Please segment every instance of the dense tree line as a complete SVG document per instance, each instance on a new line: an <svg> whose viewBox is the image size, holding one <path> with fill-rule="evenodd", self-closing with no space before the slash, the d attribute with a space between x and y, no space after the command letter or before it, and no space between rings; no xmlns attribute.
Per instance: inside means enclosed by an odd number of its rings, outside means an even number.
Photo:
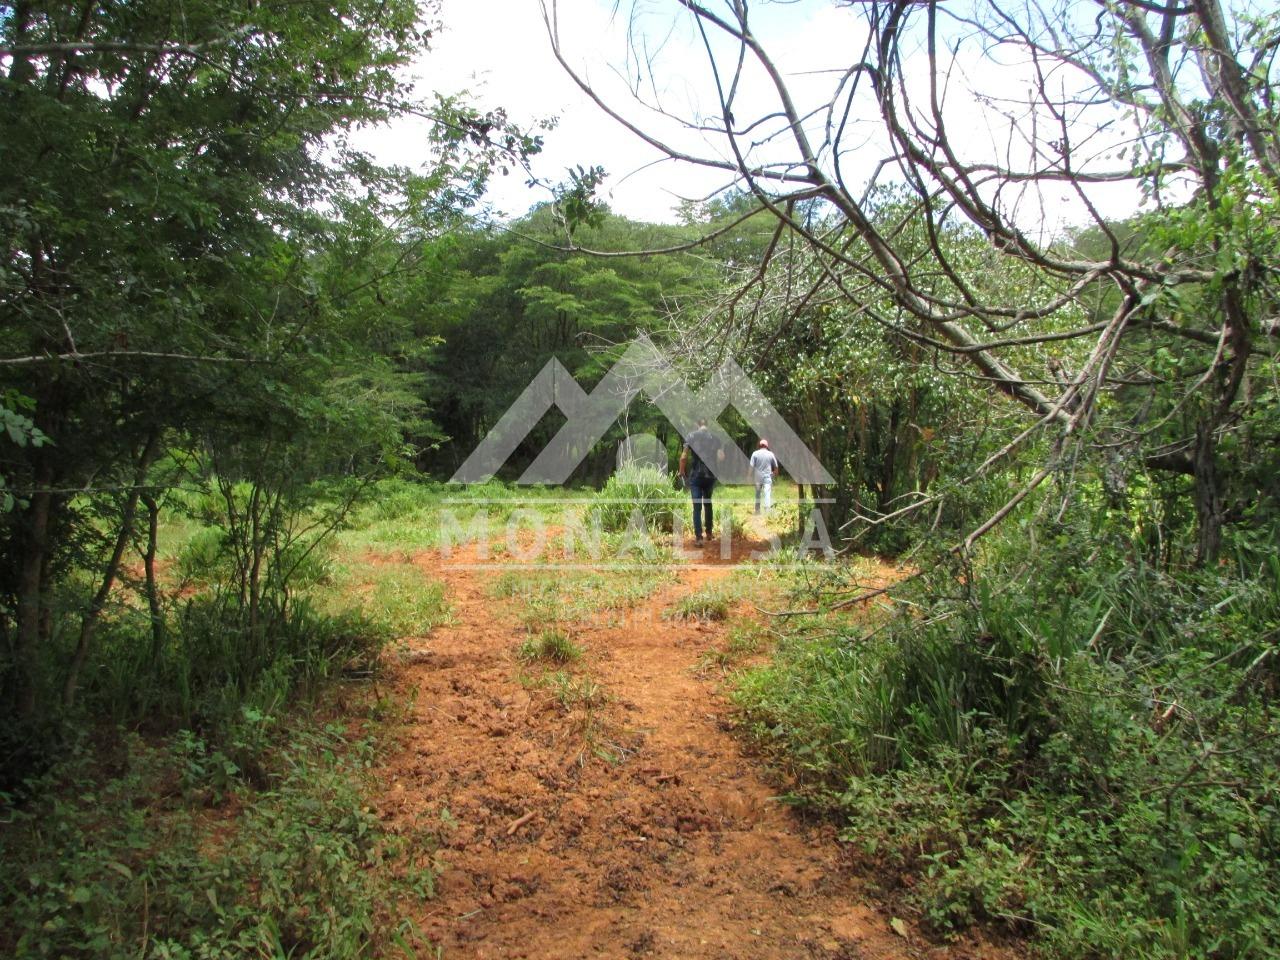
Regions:
<svg viewBox="0 0 1280 960"><path fill-rule="evenodd" d="M454 99L423 100L408 87L399 68L428 40L431 28L419 4L351 1L339 4L51 4L24 2L0 6L0 162L6 173L0 189L0 392L6 427L0 461L6 499L0 555L0 686L6 742L21 753L30 739L23 726L71 705L104 608L139 535L143 555L154 557L156 516L165 491L185 483L218 483L237 560L233 620L254 636L287 615L282 555L301 529L293 521L307 481L326 476L362 476L405 456L405 430L423 409L412 366L401 361L416 332L389 315L370 325L365 298L378 276L419 263L422 243L456 225L497 160L518 164L539 141ZM434 117L431 163L420 172L381 169L347 142L352 127L410 113ZM145 591L156 598L153 564L147 562ZM391 245L400 259L377 260Z"/></svg>

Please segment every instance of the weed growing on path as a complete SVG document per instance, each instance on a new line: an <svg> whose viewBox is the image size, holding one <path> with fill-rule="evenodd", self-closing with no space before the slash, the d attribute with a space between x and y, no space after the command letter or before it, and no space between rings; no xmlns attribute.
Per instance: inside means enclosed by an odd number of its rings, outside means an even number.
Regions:
<svg viewBox="0 0 1280 960"><path fill-rule="evenodd" d="M536 685L550 690L556 701L567 714L577 709L590 710L601 707L607 702L608 698L602 686L588 676L575 675L563 670L559 670L542 676Z"/></svg>
<svg viewBox="0 0 1280 960"><path fill-rule="evenodd" d="M767 642L767 631L763 625L754 620L744 620L732 625L727 632L727 639L722 645L710 647L701 654L698 661L697 672L703 674L715 668L725 673L745 659L759 653Z"/></svg>
<svg viewBox="0 0 1280 960"><path fill-rule="evenodd" d="M559 630L548 629L526 639L519 646L517 656L526 663L537 662L548 662L560 664L568 664L580 660L584 652L584 648L575 642L565 633Z"/></svg>
<svg viewBox="0 0 1280 960"><path fill-rule="evenodd" d="M707 621L722 621L727 619L733 608L744 598L744 587L739 581L719 581L679 599L666 614L667 618Z"/></svg>

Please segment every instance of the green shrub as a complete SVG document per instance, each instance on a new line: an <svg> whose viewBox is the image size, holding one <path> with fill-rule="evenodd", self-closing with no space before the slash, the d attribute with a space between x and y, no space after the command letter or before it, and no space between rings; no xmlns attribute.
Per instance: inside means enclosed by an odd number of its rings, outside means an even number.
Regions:
<svg viewBox="0 0 1280 960"><path fill-rule="evenodd" d="M844 819L845 839L910 880L908 896L937 928L954 929L976 921L999 922L1036 938L1059 957L1262 957L1280 950L1280 727L1272 702L1280 680L1275 651L1280 619L1280 560L1272 556L1177 579L1102 553L1090 560L1056 552L1054 562L1029 562L1023 548L996 547L981 570L913 586L894 617L865 630L823 617L791 622L771 664L743 675L734 694L751 729L795 775L800 794Z"/></svg>
<svg viewBox="0 0 1280 960"><path fill-rule="evenodd" d="M597 496L597 502L591 509L588 519L596 521L606 533L618 533L641 521L648 529L669 533L673 528L673 510L679 508L681 502L670 475L654 467L635 464L626 464L614 473Z"/></svg>
<svg viewBox="0 0 1280 960"><path fill-rule="evenodd" d="M216 527L200 527L193 533L179 551L177 559L177 567L180 578L184 582L203 584L219 579L229 570L231 561L228 551L225 531Z"/></svg>

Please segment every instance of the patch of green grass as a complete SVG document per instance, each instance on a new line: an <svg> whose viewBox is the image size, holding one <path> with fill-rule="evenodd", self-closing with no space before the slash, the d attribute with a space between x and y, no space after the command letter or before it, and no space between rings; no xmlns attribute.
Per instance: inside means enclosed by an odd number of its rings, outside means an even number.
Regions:
<svg viewBox="0 0 1280 960"><path fill-rule="evenodd" d="M699 656L697 669L701 674L714 668L726 672L746 658L759 653L766 643L766 636L764 628L754 621L744 621L729 628L727 640L723 645L710 647Z"/></svg>
<svg viewBox="0 0 1280 960"><path fill-rule="evenodd" d="M568 664L580 660L584 652L584 648L575 642L565 633L559 630L549 629L529 637L518 647L517 656L524 662L548 662L560 664Z"/></svg>
<svg viewBox="0 0 1280 960"><path fill-rule="evenodd" d="M737 659L759 654L769 641L768 627L763 623L753 620L744 620L730 628L726 649L729 654Z"/></svg>
<svg viewBox="0 0 1280 960"><path fill-rule="evenodd" d="M394 479L382 481L367 493L338 536L339 543L349 551L456 549L478 541L488 544L491 555L499 556L508 552L505 543L506 521L518 512L529 519L554 520L568 492L557 488L515 487L496 482L461 487Z"/></svg>
<svg viewBox="0 0 1280 960"><path fill-rule="evenodd" d="M523 601L517 609L516 619L529 630L552 629L570 619L565 603L558 593L551 591L530 596Z"/></svg>
<svg viewBox="0 0 1280 960"><path fill-rule="evenodd" d="M530 629L586 620L597 612L627 609L641 603L675 575L668 567L647 564L638 566L627 565L593 570L504 570L489 583L488 592L496 598L509 601L515 618Z"/></svg>
<svg viewBox="0 0 1280 960"><path fill-rule="evenodd" d="M489 580L486 589L490 595L500 599L513 599L526 600L532 596L553 593L557 587L556 581L544 571L519 569L503 571Z"/></svg>
<svg viewBox="0 0 1280 960"><path fill-rule="evenodd" d="M717 582L679 599L665 615L671 619L686 619L706 621L722 621L727 619L733 608L742 600L745 588L740 582L729 580Z"/></svg>
<svg viewBox="0 0 1280 960"><path fill-rule="evenodd" d="M633 607L645 600L665 584L672 581L675 575L669 567L655 564L650 565L610 568L586 578L568 582L567 601L578 615L603 610L618 610Z"/></svg>
<svg viewBox="0 0 1280 960"><path fill-rule="evenodd" d="M450 622L452 617L443 584L427 577L417 567L407 564L376 564L358 563L339 570L321 590L321 600L328 609L358 609L365 618L377 625L384 634L393 638L424 636L437 626Z"/></svg>
<svg viewBox="0 0 1280 960"><path fill-rule="evenodd" d="M149 745L132 735L109 757L78 751L37 782L28 782L23 801L0 793L0 853L6 868L0 875L0 953L9 956L84 958L285 956L361 958L383 955L395 947L428 948L407 922L396 920L393 904L401 898L420 900L434 895L433 843L429 836L395 836L387 833L365 799L365 781L374 746L367 737L350 737L339 728L301 725L276 738L261 758L266 773L262 790L249 785L232 759L189 733L168 743ZM233 793L235 805L211 816L208 804L222 806Z"/></svg>
<svg viewBox="0 0 1280 960"><path fill-rule="evenodd" d="M562 591L579 580L574 572L520 569L502 572L489 583L488 592L496 598L507 601L508 609L518 622L530 630L557 629L559 624L575 619L575 614Z"/></svg>

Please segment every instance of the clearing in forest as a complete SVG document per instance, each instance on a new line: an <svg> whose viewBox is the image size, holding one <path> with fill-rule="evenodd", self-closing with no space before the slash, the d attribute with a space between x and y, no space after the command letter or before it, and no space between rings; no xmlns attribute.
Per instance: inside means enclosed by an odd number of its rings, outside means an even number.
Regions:
<svg viewBox="0 0 1280 960"><path fill-rule="evenodd" d="M766 651L768 632L749 600L760 595L762 570L745 561L763 528L749 523L725 559L714 546L690 560L668 556L619 568L551 568L516 560L503 548L369 555L369 563L411 565L445 588L449 622L416 640L393 673L396 696L411 704L378 773L380 817L404 831L439 836L437 897L409 907L415 922L446 958L699 957L991 957L1000 953L971 943L938 947L872 904L829 824L809 821L779 799L761 764L733 732L734 716L720 692L725 666L753 661Z"/></svg>

